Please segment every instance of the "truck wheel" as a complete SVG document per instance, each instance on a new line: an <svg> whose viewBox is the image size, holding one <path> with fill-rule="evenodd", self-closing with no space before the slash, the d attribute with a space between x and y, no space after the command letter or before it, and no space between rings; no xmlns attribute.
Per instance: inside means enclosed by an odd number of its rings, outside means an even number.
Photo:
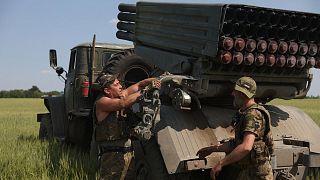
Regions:
<svg viewBox="0 0 320 180"><path fill-rule="evenodd" d="M90 160L92 164L93 164L95 168L93 169L98 169L99 165L99 152L98 145L94 139L94 138L93 136L90 144Z"/></svg>
<svg viewBox="0 0 320 180"><path fill-rule="evenodd" d="M45 114L41 119L39 131L39 139L43 140L48 139L54 138L53 137L53 128L51 119L50 114Z"/></svg>
<svg viewBox="0 0 320 180"><path fill-rule="evenodd" d="M139 180L147 180L151 179L154 180L158 180L169 179L169 175L166 168L162 157L157 143L156 142L154 138L153 138L146 142L141 142L140 148L136 148L134 145L135 153L135 167L136 179Z"/></svg>
<svg viewBox="0 0 320 180"><path fill-rule="evenodd" d="M308 176L307 174L308 178L309 179L320 179L320 168L316 167L317 168L309 168L308 171Z"/></svg>
<svg viewBox="0 0 320 180"><path fill-rule="evenodd" d="M105 66L103 70L104 73L108 73L113 74L119 73L119 75L118 79L124 81L125 83L125 87L128 87L133 84L139 81L147 78L151 76L151 71L153 70L152 66L146 63L143 59L143 58L135 54L133 50L127 50L120 52L113 55L108 61Z"/></svg>
<svg viewBox="0 0 320 180"><path fill-rule="evenodd" d="M81 148L82 150L89 151L91 141L92 129L93 129L91 121L93 121L88 117L77 116L71 115L69 121L68 119L67 138L67 142L68 142Z"/></svg>
<svg viewBox="0 0 320 180"><path fill-rule="evenodd" d="M158 145L155 139L153 138L146 142L135 142L134 146L135 158L135 174L137 180L150 180L148 179L157 180L192 180L190 179L200 180L198 179L205 180L210 179L209 171L204 172L202 171L197 171L188 173L184 173L170 174L168 173Z"/></svg>

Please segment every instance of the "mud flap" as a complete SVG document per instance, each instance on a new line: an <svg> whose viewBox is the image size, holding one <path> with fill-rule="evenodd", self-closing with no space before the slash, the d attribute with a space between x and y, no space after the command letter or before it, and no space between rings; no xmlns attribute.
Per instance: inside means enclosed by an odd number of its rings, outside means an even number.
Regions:
<svg viewBox="0 0 320 180"><path fill-rule="evenodd" d="M48 107L47 107L50 112L51 118L50 116L52 123L53 137L61 139L64 139L65 137L65 124L67 119L65 111L65 105L64 96L60 96L56 97L48 97L44 100L46 105L48 105Z"/></svg>

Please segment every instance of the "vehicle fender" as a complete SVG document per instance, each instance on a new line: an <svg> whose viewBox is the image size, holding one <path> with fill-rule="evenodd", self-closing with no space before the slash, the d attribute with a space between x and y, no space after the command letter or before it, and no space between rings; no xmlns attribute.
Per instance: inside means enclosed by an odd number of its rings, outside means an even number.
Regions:
<svg viewBox="0 0 320 180"><path fill-rule="evenodd" d="M51 118L52 122L53 132L53 136L56 137L61 138L65 137L65 124L67 120L67 116L65 110L65 103L64 96L57 96L53 97L45 97L44 99L44 103L50 113Z"/></svg>
<svg viewBox="0 0 320 180"><path fill-rule="evenodd" d="M271 118L271 130L275 141L280 140L282 141L283 138L290 138L302 141L309 142L310 153L320 153L320 146L319 142L320 134L320 129L318 125L304 112L302 110L295 107L280 105L268 105L264 107L270 112Z"/></svg>

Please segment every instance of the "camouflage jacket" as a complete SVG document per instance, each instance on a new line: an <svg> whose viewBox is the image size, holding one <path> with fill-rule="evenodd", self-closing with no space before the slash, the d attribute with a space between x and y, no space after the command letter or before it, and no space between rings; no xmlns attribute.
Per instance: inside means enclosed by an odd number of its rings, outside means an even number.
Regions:
<svg viewBox="0 0 320 180"><path fill-rule="evenodd" d="M253 147L251 151L244 159L239 162L240 165L256 164L260 164L266 161L266 160L270 160L270 156L273 152L273 144L272 135L270 129L270 116L268 112L264 107L257 104L255 104L242 111L238 111L235 115L233 119L233 125L235 129L235 133L234 146L235 147L242 143L244 134L246 132L252 132L255 136L255 141Z"/></svg>

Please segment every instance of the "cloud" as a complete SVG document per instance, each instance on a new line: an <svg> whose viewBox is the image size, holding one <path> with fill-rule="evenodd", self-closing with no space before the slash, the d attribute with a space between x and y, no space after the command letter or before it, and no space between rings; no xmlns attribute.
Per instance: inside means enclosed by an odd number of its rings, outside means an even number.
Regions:
<svg viewBox="0 0 320 180"><path fill-rule="evenodd" d="M116 25L118 23L118 19L114 18L110 20L109 19L109 23L110 23L114 25Z"/></svg>

